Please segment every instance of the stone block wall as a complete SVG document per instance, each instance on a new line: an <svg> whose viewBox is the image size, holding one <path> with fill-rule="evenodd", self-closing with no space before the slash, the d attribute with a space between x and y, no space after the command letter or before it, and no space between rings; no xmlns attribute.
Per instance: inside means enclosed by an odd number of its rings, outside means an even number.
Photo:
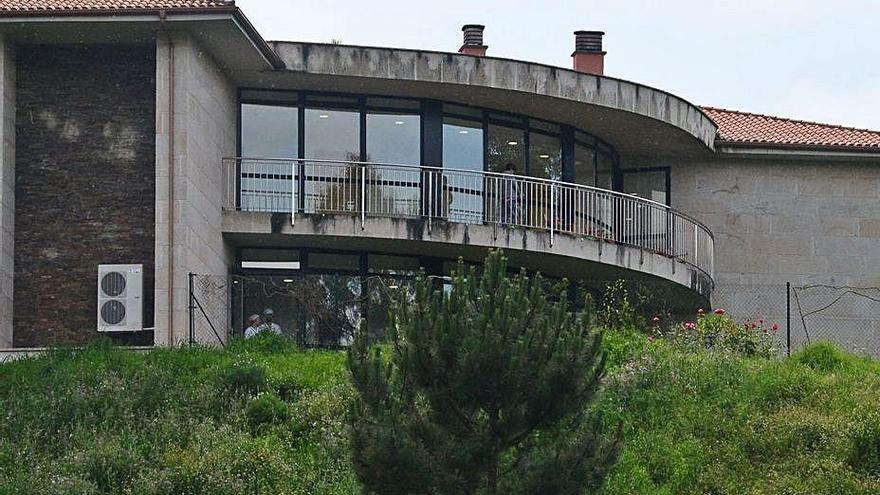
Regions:
<svg viewBox="0 0 880 495"><path fill-rule="evenodd" d="M222 158L235 156L237 127L237 89L213 59L188 35L161 36L157 42L156 91L157 124L156 187L156 227L157 281L155 294L157 326L156 344L173 345L186 341L188 333L188 272L204 275L227 275L231 258L223 239L221 229L224 180ZM196 334L212 337L204 343L218 344L203 318L197 318ZM172 117L173 121L173 181L169 161ZM227 321L214 321L221 334L225 336ZM171 90L173 91L174 114L170 116ZM170 193L173 182L173 205L169 205ZM169 72L173 62L173 79ZM173 228L169 229L169 220L173 220Z"/></svg>
<svg viewBox="0 0 880 495"><path fill-rule="evenodd" d="M740 318L772 316L778 321L785 318L785 283L797 286L821 284L836 286L880 287L880 159L845 159L826 156L804 159L774 157L750 158L720 155L713 159L650 164L671 167L671 191L672 205L704 222L715 235L715 305L724 307ZM880 354L880 313L864 303L858 311L852 301L843 300L836 306L807 320L807 327L827 328L823 336L814 332L813 339L824 337L840 342L863 341L873 354ZM792 321L793 339L797 346L806 338L802 321ZM822 317L847 322L840 325L823 322Z"/></svg>
<svg viewBox="0 0 880 495"><path fill-rule="evenodd" d="M103 263L144 263L144 327L153 326L154 245L155 231L155 45L113 45L23 45L17 46L15 167L14 346L20 347L84 343L96 338L97 266ZM114 336L129 344L153 344L152 331Z"/></svg>

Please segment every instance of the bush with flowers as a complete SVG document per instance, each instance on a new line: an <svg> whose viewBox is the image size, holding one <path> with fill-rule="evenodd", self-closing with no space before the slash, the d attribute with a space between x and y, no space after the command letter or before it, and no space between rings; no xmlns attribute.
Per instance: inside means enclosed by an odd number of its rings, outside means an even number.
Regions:
<svg viewBox="0 0 880 495"><path fill-rule="evenodd" d="M748 357L772 357L778 353L776 334L779 328L777 323L771 325L763 319L748 320L740 324L726 314L725 309L718 308L708 313L701 309L697 312L695 321L688 321L673 327L671 331L672 340L677 344L692 350L703 349L711 349L727 351Z"/></svg>

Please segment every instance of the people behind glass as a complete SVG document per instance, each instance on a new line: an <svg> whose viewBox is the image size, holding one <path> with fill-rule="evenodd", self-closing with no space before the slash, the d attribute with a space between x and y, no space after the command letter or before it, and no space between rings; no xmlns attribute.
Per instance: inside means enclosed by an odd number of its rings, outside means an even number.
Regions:
<svg viewBox="0 0 880 495"><path fill-rule="evenodd" d="M508 162L503 170L503 174L511 177L505 177L502 179L501 196L502 206L501 210L502 216L501 221L505 224L513 224L517 222L519 218L519 193L517 181L514 177L516 174L516 167L512 162Z"/></svg>
<svg viewBox="0 0 880 495"><path fill-rule="evenodd" d="M274 312L271 308L266 308L261 315L253 314L247 319L248 326L244 331L244 337L247 339L253 338L263 332L270 332L278 335L282 335L282 331L280 326L274 322Z"/></svg>

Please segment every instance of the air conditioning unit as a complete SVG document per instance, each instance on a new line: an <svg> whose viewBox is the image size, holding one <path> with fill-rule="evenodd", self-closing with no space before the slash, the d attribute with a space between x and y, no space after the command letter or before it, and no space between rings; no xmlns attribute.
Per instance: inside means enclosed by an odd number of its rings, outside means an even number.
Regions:
<svg viewBox="0 0 880 495"><path fill-rule="evenodd" d="M143 272L143 265L139 264L98 265L98 288L97 331L102 332L130 332L143 330L142 318Z"/></svg>

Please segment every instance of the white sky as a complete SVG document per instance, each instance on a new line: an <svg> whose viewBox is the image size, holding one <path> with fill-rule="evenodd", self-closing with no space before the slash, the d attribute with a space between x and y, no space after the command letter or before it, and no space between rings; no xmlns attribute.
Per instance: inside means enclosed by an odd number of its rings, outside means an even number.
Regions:
<svg viewBox="0 0 880 495"><path fill-rule="evenodd" d="M237 0L237 4L266 39L325 42L335 39L348 44L455 51L461 46L461 25L468 23L486 24L485 39L490 55L570 67L574 42L573 30L605 30L605 74L659 87L697 104L880 130L880 0L595 0L543 1L453 0L426 2L391 0Z"/></svg>

